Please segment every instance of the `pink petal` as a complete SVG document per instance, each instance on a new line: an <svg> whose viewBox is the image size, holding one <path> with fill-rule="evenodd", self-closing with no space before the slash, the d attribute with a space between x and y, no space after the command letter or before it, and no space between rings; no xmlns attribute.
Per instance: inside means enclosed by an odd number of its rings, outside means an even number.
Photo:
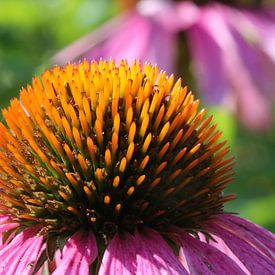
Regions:
<svg viewBox="0 0 275 275"><path fill-rule="evenodd" d="M136 246L134 237L128 233L124 233L123 236L116 235L110 243L107 248L104 254L102 262L100 267L99 274L100 275L116 274L123 275L130 275L136 273Z"/></svg>
<svg viewBox="0 0 275 275"><path fill-rule="evenodd" d="M5 244L6 243L8 243L14 235L15 234L11 234L9 237L4 244L3 242L3 238L2 234L3 234L9 230L10 230L17 227L18 225L18 223L8 223L10 222L6 223L0 224L0 250Z"/></svg>
<svg viewBox="0 0 275 275"><path fill-rule="evenodd" d="M198 24L188 30L187 32L188 44L194 67L195 71L195 75L200 86L200 89L203 95L210 104L219 104L223 102L226 96L230 89L230 86L226 77L226 70L225 70L222 58L222 52L219 46L209 34L203 28L200 24Z"/></svg>
<svg viewBox="0 0 275 275"><path fill-rule="evenodd" d="M220 217L228 220L237 225L241 228L246 232L250 232L252 234L265 245L272 251L274 252L275 250L275 238L274 234L256 224L251 222L247 220L234 215L225 214L227 215L225 215L220 216Z"/></svg>
<svg viewBox="0 0 275 275"><path fill-rule="evenodd" d="M245 274L240 268L233 260L217 249L192 237L187 233L181 230L176 233L179 233L178 239L181 246L180 253L180 258L183 257L186 261L187 267L191 274Z"/></svg>
<svg viewBox="0 0 275 275"><path fill-rule="evenodd" d="M84 55L89 59L97 59L101 57L109 59L109 58L113 58L119 60L123 58L129 59L130 61L137 57L142 58L143 54L147 47L148 41L150 39L151 29L150 21L136 13L132 12L125 18L125 22L122 23L117 30L116 30L102 43L96 46L99 46L90 50Z"/></svg>
<svg viewBox="0 0 275 275"><path fill-rule="evenodd" d="M250 20L251 25L255 28L259 37L258 41L257 41L259 45L262 49L267 55L270 59L271 61L275 62L275 18L272 14L272 12L274 16L274 10L275 12L274 5L271 10L271 7L267 10L262 9L246 10L243 11L244 16L246 16L246 19Z"/></svg>
<svg viewBox="0 0 275 275"><path fill-rule="evenodd" d="M258 228L259 233L258 237L255 233L244 226L242 224L234 223L235 217L232 215L220 215L216 218L218 224L232 233L236 235L246 241L250 243L254 246L266 256L270 258L272 260L274 260L275 248L275 235L262 228ZM269 237L268 239L261 236L260 232L263 232L262 236L266 235ZM241 223L243 219L236 217L236 220L240 221ZM250 223L246 221L248 224Z"/></svg>
<svg viewBox="0 0 275 275"><path fill-rule="evenodd" d="M225 219L237 225L246 231L248 231L263 242L263 243L273 251L275 251L275 237L273 233L260 226L245 219L239 217L235 215L226 214L218 216L218 218L225 220Z"/></svg>
<svg viewBox="0 0 275 275"><path fill-rule="evenodd" d="M54 270L53 268L54 271L55 267L60 265L62 261L62 251L59 249L55 251L53 262L50 264L54 266Z"/></svg>
<svg viewBox="0 0 275 275"><path fill-rule="evenodd" d="M143 274L152 275L162 275L167 274L171 275L176 274L182 274L180 275L188 274L185 268L181 264L175 255L172 250L159 234L152 230L147 229L143 234L136 232L135 236L137 252L137 275L145 275Z"/></svg>
<svg viewBox="0 0 275 275"><path fill-rule="evenodd" d="M262 94L274 97L273 92L274 83L272 71L274 71L275 63L271 56L270 56L264 50L267 45L272 48L273 55L274 57L274 49L275 34L274 30L275 24L266 14L263 10L259 9L255 10L238 10L228 7L221 9L225 16L230 27L240 54L245 65L255 83Z"/></svg>
<svg viewBox="0 0 275 275"><path fill-rule="evenodd" d="M200 19L195 26L188 33L190 44L191 53L197 67L199 80L202 87L202 92L206 93L206 97L210 102L219 103L214 101L218 99L224 103L227 107L236 111L244 124L248 127L254 130L260 130L265 129L270 125L271 119L269 102L262 93L261 89L256 84L250 73L252 64L248 65L244 61L238 50L239 42L234 36L227 17L232 15L224 12L227 8L223 5L211 4L201 8Z"/></svg>
<svg viewBox="0 0 275 275"><path fill-rule="evenodd" d="M3 247L0 252L0 274L6 275L23 274L32 274L32 268L36 262L38 257L43 240L43 237L37 235L40 229L36 227L32 227L23 231L14 238L12 242ZM21 272L17 273L18 269Z"/></svg>
<svg viewBox="0 0 275 275"><path fill-rule="evenodd" d="M10 216L5 214L0 214L0 250L4 244L3 243L3 238L2 234L9 230L10 230L17 227L20 224L13 222ZM6 243L10 240L10 236L7 241L6 239Z"/></svg>
<svg viewBox="0 0 275 275"><path fill-rule="evenodd" d="M249 274L249 272L245 266L243 264L237 257L224 242L222 239L217 236L213 234L212 233L212 238L213 236L214 240L209 239L211 240L205 238L205 235L199 233L200 240L216 248L223 253L227 255L227 257L231 258L242 270L245 274Z"/></svg>
<svg viewBox="0 0 275 275"><path fill-rule="evenodd" d="M122 26L127 21L129 14L125 13L121 15L113 18L101 26L97 29L85 36L74 42L70 45L58 52L52 59L52 63L63 65L70 61L77 60L82 58L91 50L100 45L106 40ZM94 54L98 55L97 53Z"/></svg>
<svg viewBox="0 0 275 275"><path fill-rule="evenodd" d="M112 58L116 60L126 59L130 62L137 58L140 59L141 63L147 62L156 63L164 70L167 70L170 74L173 70L174 62L174 56L176 44L176 37L175 33L166 28L161 22L150 17L143 16L136 11L131 11L115 18L111 20L96 30L70 45L59 53L53 58L53 63L63 64L72 61L76 61L85 58L89 60L99 60L101 57L107 59Z"/></svg>
<svg viewBox="0 0 275 275"><path fill-rule="evenodd" d="M89 232L85 231L78 231L68 240L63 250L63 256L57 268L53 273L53 274L57 275L61 274L72 275L79 274L83 275L85 274L89 274L89 267L97 257L97 249L96 240L93 233L90 230Z"/></svg>
<svg viewBox="0 0 275 275"><path fill-rule="evenodd" d="M149 17L145 17L135 12L127 14L123 23L108 36L105 40L93 45L84 55L88 60L103 58L107 59L114 58L115 60L126 59L130 62L137 58L143 63L147 62L156 63L164 70L167 70L170 74L173 70L175 46L177 46L175 42L176 38L175 34L166 29L156 21Z"/></svg>
<svg viewBox="0 0 275 275"><path fill-rule="evenodd" d="M176 32L183 31L189 28L193 25L195 24L198 19L200 14L200 10L198 6L190 1L175 3L177 4L171 4L168 0L163 6L162 10L154 14L154 20L156 20L161 23L161 25L172 32ZM161 2L159 1L151 1L152 3L157 2Z"/></svg>
<svg viewBox="0 0 275 275"><path fill-rule="evenodd" d="M224 242L230 249L238 258L244 265L248 270L254 274L273 274L275 268L274 261L271 260L263 254L251 244L245 240L244 240L238 236L238 232L233 233L229 228L221 227L218 223L213 220L207 224L207 229L208 227L209 232L214 234L221 238Z"/></svg>
<svg viewBox="0 0 275 275"><path fill-rule="evenodd" d="M10 220L10 216L5 214L0 214L0 224L3 224L1 223L8 221L6 220Z"/></svg>
<svg viewBox="0 0 275 275"><path fill-rule="evenodd" d="M43 237L41 236L36 236L34 239L33 237L31 241L30 239L30 244L28 248L26 250L24 254L20 259L20 263L18 265L16 269L16 274L23 275L31 274L32 269L35 265L42 250L41 248L43 244Z"/></svg>

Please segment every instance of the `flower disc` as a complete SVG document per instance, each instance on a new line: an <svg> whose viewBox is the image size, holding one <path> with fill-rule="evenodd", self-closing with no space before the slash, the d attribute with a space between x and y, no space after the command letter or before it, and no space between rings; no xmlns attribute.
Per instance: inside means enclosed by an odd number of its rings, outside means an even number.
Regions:
<svg viewBox="0 0 275 275"><path fill-rule="evenodd" d="M114 61L86 62L75 65L69 64L63 68L55 67L50 71L45 71L41 78L35 77L31 85L21 91L20 98L12 100L9 108L3 112L8 128L0 124L0 199L2 212L8 213L23 226L42 224L46 234L53 232L74 232L80 228L90 227L96 235L109 239L118 231L131 232L144 225L162 231L173 225L192 231L202 230L204 222L214 215L222 213L224 202L231 200L233 196L223 196L222 191L231 179L232 158L226 159L229 148L224 146L226 142L218 142L221 134L211 122L212 117L204 118L206 112L204 109L197 113L199 102L186 87L181 87L181 79L174 84L173 76L166 76L165 72L158 73L158 67L145 64L143 70L137 61L130 68L124 60L117 67Z"/></svg>

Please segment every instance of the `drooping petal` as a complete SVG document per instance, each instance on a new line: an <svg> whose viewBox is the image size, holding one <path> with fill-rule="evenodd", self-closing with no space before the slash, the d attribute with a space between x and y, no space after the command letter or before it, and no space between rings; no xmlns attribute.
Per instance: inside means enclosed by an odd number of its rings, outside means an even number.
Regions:
<svg viewBox="0 0 275 275"><path fill-rule="evenodd" d="M146 52L151 32L150 22L145 18L141 16L135 11L131 11L123 14L112 19L99 28L95 30L90 34L82 38L66 48L59 53L53 58L53 62L57 62L59 64L64 64L70 61L76 61L84 57L90 60L97 60L101 58L105 58L107 59L112 58L117 59L126 58L130 61L136 58L140 58L143 60L145 52Z"/></svg>
<svg viewBox="0 0 275 275"><path fill-rule="evenodd" d="M227 20L230 29L235 41L240 55L255 84L264 96L274 97L273 90L274 84L272 71L274 71L275 66L274 51L275 31L274 33L275 21L268 17L264 11L260 9L258 10L241 10L228 7L223 7L222 11ZM272 48L273 56L268 54L265 50L266 46Z"/></svg>
<svg viewBox="0 0 275 275"><path fill-rule="evenodd" d="M148 49L148 43L150 39L151 33L151 26L150 21L144 18L135 12L125 14L124 21L117 29L114 29L110 36L103 41L91 48L85 53L85 57L89 60L93 59L97 60L102 57L107 59L112 58L119 60L123 58L127 58L130 61L136 58L140 58L143 60Z"/></svg>
<svg viewBox="0 0 275 275"><path fill-rule="evenodd" d="M200 18L194 27L187 33L190 44L192 59L194 59L197 71L197 76L207 100L212 103L223 103L229 108L235 111L246 126L252 129L257 130L266 129L271 122L270 105L261 90L256 84L250 73L252 64L246 64L242 58L239 51L240 46L238 41L234 35L227 20L227 16L223 13L226 8L224 5L210 4L202 8Z"/></svg>
<svg viewBox="0 0 275 275"><path fill-rule="evenodd" d="M176 45L176 31L184 29L191 25L197 19L198 9L193 3L187 3L175 7L174 5L166 4L156 7L157 11L151 8L152 13L148 14L142 10L137 8L111 19L106 23L86 36L73 43L53 57L53 63L64 64L70 61L76 61L85 58L89 60L99 60L101 57L107 59L112 58L117 60L126 59L130 62L138 57L142 63L148 62L157 63L161 68L169 73L174 71ZM159 1L153 1L152 6L158 6ZM190 14L196 18L190 20Z"/></svg>
<svg viewBox="0 0 275 275"><path fill-rule="evenodd" d="M218 215L217 220L218 224L223 227L237 235L239 237L255 246L261 252L272 260L274 260L275 250L275 235L261 227L246 220L232 215Z"/></svg>
<svg viewBox="0 0 275 275"><path fill-rule="evenodd" d="M232 21L237 22L237 29L246 29L246 35L249 35L249 31L252 32L251 27L246 25L249 25L244 14L237 9L232 8L222 5L217 5L215 8L217 13L224 18L224 29L223 33L227 32L229 40L227 41L227 45L223 45L220 43L225 52L230 52L230 54L224 54L224 62L226 66L228 77L232 85L232 89L236 96L237 109L240 118L247 127L256 130L268 129L271 123L271 114L269 98L267 96L266 87L268 86L267 90L272 93L272 86L273 80L272 76L268 78L269 72L274 70L274 64L270 58L264 54L261 45L251 47L252 41L246 41L236 32L232 26ZM259 32L254 27L254 33L256 32L259 36ZM250 22L250 25L254 26L254 22ZM242 28L243 22L244 20L246 22ZM232 57L228 58L232 53Z"/></svg>
<svg viewBox="0 0 275 275"><path fill-rule="evenodd" d="M207 228L211 234L213 234L221 238L224 242L224 243L252 274L273 274L275 267L275 263L270 258L265 255L260 251L251 243L239 236L238 235L239 231L235 232L230 228L224 225L222 227L217 221L213 220L207 224ZM218 248L220 246L215 246Z"/></svg>
<svg viewBox="0 0 275 275"><path fill-rule="evenodd" d="M41 236L36 236L34 239L33 237L31 241L30 239L30 244L26 250L24 254L20 259L20 263L18 265L16 269L16 274L20 275L24 275L31 274L31 272L37 261L42 249L41 248L43 244L43 237Z"/></svg>
<svg viewBox="0 0 275 275"><path fill-rule="evenodd" d="M190 1L184 1L172 4L168 1L162 1L165 6L159 11L154 14L154 19L160 22L162 25L164 27L172 32L177 32L186 30L195 24L199 18L200 14L200 8L194 3ZM153 2L162 2L160 1L150 1ZM147 2L143 0L144 4Z"/></svg>
<svg viewBox="0 0 275 275"><path fill-rule="evenodd" d="M249 274L249 271L237 257L224 242L222 239L217 236L212 234L213 240L208 238L207 240L205 236L205 235L201 233L197 234L199 235L200 241L201 241L210 245L216 248L223 253L227 255L226 256L232 259L242 270L245 274Z"/></svg>
<svg viewBox="0 0 275 275"><path fill-rule="evenodd" d="M113 19L104 26L90 34L91 35L76 42L60 53L54 58L54 62L61 63L65 63L69 61L76 61L84 57L89 60L99 60L100 58L120 60L120 59L125 58L130 62L137 58L139 58L142 63L146 62L157 63L164 69L171 73L174 62L173 58L174 56L176 36L150 17L145 17L139 14L135 11L132 11ZM81 44L86 44L80 48L81 50L86 49L83 53L75 49L76 45ZM97 40L99 35L102 35L101 39ZM105 33L104 33L100 30L105 30Z"/></svg>
<svg viewBox="0 0 275 275"><path fill-rule="evenodd" d="M104 254L100 268L99 275L117 274L124 275L130 275L136 273L136 245L135 240L133 236L127 233L122 236L116 235L112 240L108 246Z"/></svg>
<svg viewBox="0 0 275 275"><path fill-rule="evenodd" d="M12 229L17 227L20 224L13 222L11 222L10 217L7 215L2 215L1 213L0 218L0 249L4 246L3 239L3 234L8 231ZM6 243L10 241L12 236L12 235L4 242Z"/></svg>
<svg viewBox="0 0 275 275"><path fill-rule="evenodd" d="M189 270L190 274L245 274L235 262L230 258L226 255L210 245L202 242L192 237L187 233L182 230L178 230L178 240L181 247L179 256L185 260L183 263Z"/></svg>
<svg viewBox="0 0 275 275"><path fill-rule="evenodd" d="M1 224L6 221L10 219L9 215L4 214L0 214L0 224Z"/></svg>
<svg viewBox="0 0 275 275"><path fill-rule="evenodd" d="M68 240L63 250L62 259L53 274L57 275L62 274L71 275L80 274L82 275L89 274L89 267L97 257L97 248L96 241L94 235L91 231L78 231Z"/></svg>
<svg viewBox="0 0 275 275"><path fill-rule="evenodd" d="M34 266L36 262L41 251L41 247L43 242L43 237L36 234L39 232L40 228L35 227L31 227L23 231L14 238L12 242L2 248L0 252L0 274L6 275L23 274L31 274Z"/></svg>
<svg viewBox="0 0 275 275"><path fill-rule="evenodd" d="M246 232L250 232L252 234L265 245L272 251L275 252L275 238L274 234L260 226L249 221L243 218L241 218L237 216L228 214L223 214L225 215L220 216L220 218L228 220L237 225L241 228Z"/></svg>
<svg viewBox="0 0 275 275"><path fill-rule="evenodd" d="M159 234L152 230L147 229L144 234L142 233L136 232L135 236L137 251L137 275L145 275L143 274L152 275L161 275L168 274L166 275L182 274L180 275L188 274L186 270L177 258L172 250Z"/></svg>
<svg viewBox="0 0 275 275"><path fill-rule="evenodd" d="M224 100L230 90L230 86L226 77L226 73L223 62L222 57L222 52L220 47L208 33L204 29L202 23L198 23L187 31L188 44L191 56L192 56L192 62L195 70L195 74L202 93L206 100L211 104L221 104Z"/></svg>
<svg viewBox="0 0 275 275"><path fill-rule="evenodd" d="M259 39L257 42L259 43L258 46L260 46L270 59L271 61L275 62L275 19L274 14L275 11L274 6L267 9L261 8L263 9L245 10L242 12L250 22L253 26L257 32Z"/></svg>

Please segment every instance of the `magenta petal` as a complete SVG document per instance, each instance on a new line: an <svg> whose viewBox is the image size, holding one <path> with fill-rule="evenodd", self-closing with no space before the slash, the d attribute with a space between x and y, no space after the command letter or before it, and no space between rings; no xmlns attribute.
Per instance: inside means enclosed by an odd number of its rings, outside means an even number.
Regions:
<svg viewBox="0 0 275 275"><path fill-rule="evenodd" d="M5 232L18 226L18 223L8 223L4 224L1 224L0 227L0 234L2 234ZM1 235L0 236L0 241L1 239ZM1 240L0 243L1 245Z"/></svg>
<svg viewBox="0 0 275 275"><path fill-rule="evenodd" d="M192 57L197 71L197 75L202 91L205 95L207 100L212 103L223 103L237 112L240 118L247 127L256 130L266 129L270 124L270 105L268 101L262 93L261 88L257 87L254 80L250 74L251 65L245 63L238 50L239 42L234 36L227 19L228 15L223 13L227 6L214 4L212 5L207 5L201 9L200 19L195 26L188 31L188 38Z"/></svg>
<svg viewBox="0 0 275 275"><path fill-rule="evenodd" d="M5 244L3 243L3 239L2 234L9 230L10 230L17 227L19 225L16 223L5 223L1 224L0 222L0 250ZM11 236L7 239L5 243L9 242L10 241L12 236L14 235L12 233Z"/></svg>
<svg viewBox="0 0 275 275"><path fill-rule="evenodd" d="M256 224L253 223L247 220L234 215L226 214L219 216L220 219L228 220L237 225L244 230L244 231L249 232L252 234L265 245L271 250L274 252L275 250L275 238L274 234Z"/></svg>
<svg viewBox="0 0 275 275"><path fill-rule="evenodd" d="M215 239L214 240L208 239L207 240L204 234L200 233L199 234L200 241L204 242L214 247L223 253L227 255L226 256L232 259L242 270L245 274L249 274L249 272L245 266L243 264L237 257L224 242L222 239L215 235L213 235L211 236Z"/></svg>
<svg viewBox="0 0 275 275"><path fill-rule="evenodd" d="M220 226L217 222L213 221L207 224L209 232L221 238L224 242L237 257L244 265L248 270L254 274L273 274L275 269L274 261L271 260L254 247L254 246L233 233L230 230Z"/></svg>
<svg viewBox="0 0 275 275"><path fill-rule="evenodd" d="M186 262L182 264L187 264L190 274L245 274L240 268L233 260L217 249L208 244L202 242L192 237L187 233L182 230L178 231L179 235L178 240L181 246L180 253L180 259L183 258Z"/></svg>
<svg viewBox="0 0 275 275"><path fill-rule="evenodd" d="M133 236L127 233L120 237L118 234L114 237L108 246L104 254L100 268L99 275L117 274L122 275L130 275L136 273L136 247L135 240Z"/></svg>
<svg viewBox="0 0 275 275"><path fill-rule="evenodd" d="M217 218L218 224L225 228L232 233L255 246L261 252L272 260L274 260L275 248L275 235L260 227L243 219L237 217L233 215L219 215Z"/></svg>
<svg viewBox="0 0 275 275"><path fill-rule="evenodd" d="M5 222L11 218L9 216L4 214L0 214L0 223L1 225L4 221Z"/></svg>
<svg viewBox="0 0 275 275"><path fill-rule="evenodd" d="M177 274L185 275L183 274L188 274L186 270L182 265L166 242L162 238L159 234L152 230L147 229L144 234L136 232L135 236L137 251L137 275L161 275L165 274L170 275Z"/></svg>
<svg viewBox="0 0 275 275"><path fill-rule="evenodd" d="M176 32L183 31L189 28L193 25L195 24L199 17L200 13L200 8L194 3L190 1L183 1L175 4L171 4L167 0L165 7L163 4L162 10L153 15L152 15L154 19L155 20L161 23L161 25L167 29L172 32ZM152 3L154 2L153 0ZM159 1L154 1L157 2Z"/></svg>
<svg viewBox="0 0 275 275"><path fill-rule="evenodd" d="M31 274L33 265L36 262L43 239L41 236L37 236L38 231L39 233L39 228L35 227L27 229L22 232L15 237L12 242L2 248L0 252L0 274L11 275L18 274L14 272L16 272L18 267L20 267L20 274Z"/></svg>
<svg viewBox="0 0 275 275"><path fill-rule="evenodd" d="M13 222L12 222L11 218L9 217L11 216L0 214L0 246L2 242L2 235L4 232L16 227L20 224Z"/></svg>
<svg viewBox="0 0 275 275"><path fill-rule="evenodd" d="M110 36L98 44L96 44L87 51L84 55L88 60L103 58L107 59L114 58L115 60L126 59L130 62L138 57L142 63L146 62L157 63L163 69L172 72L173 60L175 48L175 42L176 36L171 32L166 29L156 21L149 17L145 17L135 12L133 12L126 15L124 21L120 26L113 30Z"/></svg>
<svg viewBox="0 0 275 275"><path fill-rule="evenodd" d="M89 274L89 267L97 257L97 249L96 240L93 233L90 230L89 232L85 231L79 231L73 235L67 242L63 250L63 256L57 268L53 273L53 274L57 275L62 274L71 275L80 274L82 275Z"/></svg>
<svg viewBox="0 0 275 275"><path fill-rule="evenodd" d="M151 17L143 16L136 11L130 11L111 20L96 30L95 30L88 35L75 42L59 53L53 58L53 63L63 64L69 61L76 61L85 58L89 60L98 60L102 58L108 59L112 58L116 60L126 59L130 62L137 58L143 63L147 62L156 63L163 69L171 73L172 73L174 64L174 58L176 43L176 36L174 32L164 26L160 20L155 20Z"/></svg>
<svg viewBox="0 0 275 275"><path fill-rule="evenodd" d="M31 274L31 272L37 261L42 249L41 248L43 244L43 237L41 236L36 236L30 240L30 245L27 249L24 254L20 259L20 263L18 265L16 269L16 274L24 275Z"/></svg>
<svg viewBox="0 0 275 275"><path fill-rule="evenodd" d="M226 77L226 71L224 67L222 56L222 52L219 46L204 28L201 24L197 24L191 28L187 32L189 50L191 55L196 77L203 95L208 102L212 104L219 104L223 101L230 89L229 83Z"/></svg>

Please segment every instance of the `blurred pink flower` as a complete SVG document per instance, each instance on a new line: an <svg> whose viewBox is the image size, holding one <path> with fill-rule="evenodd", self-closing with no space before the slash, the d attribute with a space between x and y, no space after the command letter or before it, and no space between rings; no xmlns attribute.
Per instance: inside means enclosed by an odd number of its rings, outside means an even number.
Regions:
<svg viewBox="0 0 275 275"><path fill-rule="evenodd" d="M148 0L139 2L135 10L130 11L111 20L104 25L60 52L53 59L54 63L63 64L85 58L89 59L112 58L119 60L124 57L130 60L137 58L141 60L159 64L159 67L170 73L175 71L176 48L177 34L181 30L186 32L193 68L193 72L198 82L202 94L208 103L225 106L237 114L241 121L249 128L255 130L267 129L271 123L270 101L275 99L275 81L273 75L275 68L275 17L272 11L267 12L263 9L242 9L220 4L210 4L202 6L198 6L191 2L187 1L175 3L166 1Z"/></svg>
<svg viewBox="0 0 275 275"><path fill-rule="evenodd" d="M89 60L97 60L101 58L111 58L118 60L125 58L130 61L138 58L142 62L147 61L153 63L157 63L159 67L170 73L174 72L177 32L180 30L185 30L195 23L199 14L199 10L197 6L190 2L186 2L175 5L169 4L163 1L142 1L142 4L138 6L136 10L129 11L112 19L91 33L77 41L54 56L53 61L63 65L71 61L76 61L85 58Z"/></svg>
<svg viewBox="0 0 275 275"><path fill-rule="evenodd" d="M201 8L199 19L187 32L189 46L195 69L196 75L202 91L208 102L216 104L223 104L232 109L236 112L243 123L248 127L255 130L267 128L271 121L270 104L269 100L274 98L275 81L272 76L272 72L275 68L275 21L263 11L253 10L241 10L223 5L213 4Z"/></svg>

